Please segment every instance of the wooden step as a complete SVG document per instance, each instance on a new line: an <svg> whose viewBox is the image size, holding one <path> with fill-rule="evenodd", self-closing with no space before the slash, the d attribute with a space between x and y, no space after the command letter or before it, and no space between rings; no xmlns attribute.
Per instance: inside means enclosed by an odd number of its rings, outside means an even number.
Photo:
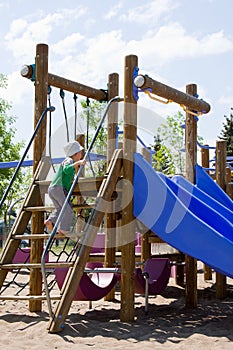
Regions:
<svg viewBox="0 0 233 350"><path fill-rule="evenodd" d="M11 239L22 240L31 240L44 239L48 239L50 238L50 234L27 234L29 235L21 234L11 235ZM54 238L57 239L65 238L64 235L60 234L57 233Z"/></svg>
<svg viewBox="0 0 233 350"><path fill-rule="evenodd" d="M55 209L54 208L53 206L37 206L33 207L24 207L23 210L29 212L51 212Z"/></svg>
<svg viewBox="0 0 233 350"><path fill-rule="evenodd" d="M0 295L0 300L15 300L22 301L39 300L46 300L46 296L39 295L23 296L15 296L17 295L12 296ZM61 299L61 295L53 295L55 296L50 296L50 299L53 300L59 300Z"/></svg>
<svg viewBox="0 0 233 350"><path fill-rule="evenodd" d="M26 262L28 263L4 264L0 265L0 269L6 269L4 270L15 269L37 269L41 268L41 263L32 263ZM72 262L48 262L50 263L45 263L45 268L50 269L57 268L70 267L74 266Z"/></svg>
<svg viewBox="0 0 233 350"><path fill-rule="evenodd" d="M96 197L97 194L101 184L105 176L100 177L78 178L78 182L74 190L74 195L83 196ZM41 187L41 191L42 193L46 193L51 182L52 181L44 180L40 181L36 180L35 183Z"/></svg>
<svg viewBox="0 0 233 350"><path fill-rule="evenodd" d="M29 212L51 212L55 209L54 208L53 206L37 206L35 207L24 207L24 209L22 210ZM83 209L91 208L95 207L95 203L89 203L91 204L85 203L81 204L74 204L73 206L74 208Z"/></svg>

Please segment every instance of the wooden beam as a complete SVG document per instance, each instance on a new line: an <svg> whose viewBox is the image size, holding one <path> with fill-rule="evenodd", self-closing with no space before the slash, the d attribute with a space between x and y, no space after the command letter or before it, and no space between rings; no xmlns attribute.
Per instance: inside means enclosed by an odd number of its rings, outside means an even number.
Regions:
<svg viewBox="0 0 233 350"><path fill-rule="evenodd" d="M201 163L203 168L209 168L209 149L207 148L202 148L201 151ZM212 269L208 266L205 263L204 265L204 280L212 280ZM209 173L209 171L206 172ZM207 144L206 146L208 146Z"/></svg>
<svg viewBox="0 0 233 350"><path fill-rule="evenodd" d="M225 179L226 173L226 141L222 140L216 142L216 183L224 190L222 191L226 191L226 177ZM226 280L226 276L221 274L218 272L216 272L216 297L219 299L224 299L226 296L227 291Z"/></svg>
<svg viewBox="0 0 233 350"><path fill-rule="evenodd" d="M36 60L35 83L35 92L34 115L34 126L36 126L41 115L47 106L48 80L48 45L44 44L38 44L36 48ZM37 136L34 141L33 158L33 172L34 174L42 157L45 153L46 143L46 130L47 118L45 117L38 132ZM40 270L30 270L30 295L40 295L42 291L42 274ZM43 250L43 240L33 240L31 243L31 248L30 261L33 263L40 263ZM43 233L44 229L44 213L42 212L32 213L31 228L32 235L34 233ZM41 311L42 307L42 304L40 300L31 300L29 303L29 311L34 312ZM35 205L43 206L44 196L38 195Z"/></svg>
<svg viewBox="0 0 233 350"><path fill-rule="evenodd" d="M186 163L186 177L191 183L195 184L195 166L197 162L197 123L194 116L190 113L186 113L185 134ZM197 263L196 259L186 255L185 259L186 265L186 308L197 308ZM186 90L187 94L191 95L195 95L197 92L197 86L194 84L190 84L186 86ZM188 231L186 234L188 235Z"/></svg>
<svg viewBox="0 0 233 350"><path fill-rule="evenodd" d="M114 201L111 202L109 210L106 214L106 225L105 248L105 254L104 267L113 267L115 262L116 240L116 225L117 227L115 211L115 205ZM118 104L114 103L110 109L108 115L108 124L107 128L108 132L107 137L107 164L109 164L114 153L116 148L116 144L118 121ZM108 78L108 98L109 100L114 97L119 95L119 75L116 73L111 73ZM115 291L114 289L104 297L106 301L113 301L115 297Z"/></svg>
<svg viewBox="0 0 233 350"><path fill-rule="evenodd" d="M106 92L100 89L98 89L79 83L63 77L61 77L51 73L48 73L48 84L51 86L68 91L72 93L77 94L91 98L99 101L104 100L106 100ZM25 65L21 71L21 75L26 78L32 78L33 71L30 65Z"/></svg>
<svg viewBox="0 0 233 350"><path fill-rule="evenodd" d="M122 212L122 225L121 229L122 233L122 245L121 249L122 253L122 263L121 286L121 302L120 319L124 322L129 322L134 320L134 289L135 253L135 219L133 213L133 187L134 161L134 154L136 151L137 123L137 101L135 101L133 94L133 75L138 66L138 56L130 55L125 57L124 78L124 121L123 144L123 153L124 157L123 162L123 175Z"/></svg>
<svg viewBox="0 0 233 350"><path fill-rule="evenodd" d="M139 88L144 89L149 89L154 94L170 101L175 102L179 104L187 107L193 111L208 113L210 110L210 105L206 102L200 99L194 97L193 95L186 91L186 93L180 91L164 84L153 79L145 75L138 75L134 80L135 85Z"/></svg>

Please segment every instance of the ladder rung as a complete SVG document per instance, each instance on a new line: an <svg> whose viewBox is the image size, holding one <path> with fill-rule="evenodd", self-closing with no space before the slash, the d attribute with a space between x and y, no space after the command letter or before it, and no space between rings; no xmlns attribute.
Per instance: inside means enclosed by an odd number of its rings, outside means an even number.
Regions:
<svg viewBox="0 0 233 350"><path fill-rule="evenodd" d="M19 235L21 234L17 235L19 234L15 235L12 235L11 237L12 239L29 240L44 239L48 239L50 238L50 234L32 234L24 235L26 234ZM56 239L61 238L65 238L64 235L60 234L57 233L54 237Z"/></svg>
<svg viewBox="0 0 233 350"><path fill-rule="evenodd" d="M54 207L52 206L38 206L36 207L24 207L23 209L24 211L35 212L50 212L54 210Z"/></svg>
<svg viewBox="0 0 233 350"><path fill-rule="evenodd" d="M24 211L33 212L50 212L54 210L54 207L52 206L40 206L36 207L24 207ZM94 207L95 205L95 203L91 203L89 204L86 203L82 204L74 204L73 207L76 208L84 209Z"/></svg>
<svg viewBox="0 0 233 350"><path fill-rule="evenodd" d="M74 204L73 206L74 208L83 209L91 208L95 207L96 204L94 203L89 203L91 204L85 203L81 204Z"/></svg>
<svg viewBox="0 0 233 350"><path fill-rule="evenodd" d="M0 264L0 269L28 269L41 268L41 263L33 263L25 262L27 263L9 264L11 263L5 264ZM53 268L68 267L72 267L74 263L70 262L52 262L50 263L45 263L45 268L49 269Z"/></svg>
<svg viewBox="0 0 233 350"><path fill-rule="evenodd" d="M29 296L12 296L0 295L0 300L46 300L46 296L39 295ZM53 295L55 296L50 296L50 299L53 300L59 300L61 299L61 295Z"/></svg>

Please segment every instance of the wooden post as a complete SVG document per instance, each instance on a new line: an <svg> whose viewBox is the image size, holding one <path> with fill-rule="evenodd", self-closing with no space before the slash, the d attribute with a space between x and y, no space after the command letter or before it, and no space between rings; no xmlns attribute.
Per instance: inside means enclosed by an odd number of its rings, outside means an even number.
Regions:
<svg viewBox="0 0 233 350"><path fill-rule="evenodd" d="M187 109L201 112L205 111L206 113L210 111L210 105L206 102L202 100L195 97L186 90L186 94L178 90L164 84L153 79L147 75L143 75L139 74L134 80L134 82L137 87L145 90L148 89L154 94L161 97L166 99L171 102L172 101L184 106L189 107Z"/></svg>
<svg viewBox="0 0 233 350"><path fill-rule="evenodd" d="M216 142L216 181L219 186L225 191L226 189L226 181L225 177L226 171L226 141L221 140ZM216 272L216 296L218 299L222 299L226 297L226 276Z"/></svg>
<svg viewBox="0 0 233 350"><path fill-rule="evenodd" d="M134 281L135 259L135 222L133 212L133 189L134 155L136 148L137 124L137 101L135 101L133 94L133 74L135 69L137 69L138 61L137 56L130 55L125 57L124 78L124 123L123 146L123 192L122 196L123 200L122 205L122 236L123 240L122 249L122 263L121 286L121 306L120 317L121 321L125 322L134 321Z"/></svg>
<svg viewBox="0 0 233 350"><path fill-rule="evenodd" d="M207 148L202 148L201 151L201 159L202 167L205 168L209 168L209 149ZM208 266L205 263L204 265L204 280L212 280L212 269ZM209 173L209 171L206 172Z"/></svg>
<svg viewBox="0 0 233 350"><path fill-rule="evenodd" d="M195 165L197 161L197 124L193 115L189 113L186 113L185 142L186 140L186 177L191 183L195 183ZM186 255L185 259L186 265L186 308L193 308L197 307L197 263L196 259ZM193 96L197 93L197 86L194 84L190 84L186 86L186 93ZM187 234L188 237L188 231Z"/></svg>
<svg viewBox="0 0 233 350"><path fill-rule="evenodd" d="M42 113L47 106L48 78L48 46L44 44L38 44L36 48L36 61L35 84L35 95L34 118L34 127L40 118ZM33 175L35 172L39 162L44 154L46 143L46 116L34 141L33 158L34 163L33 166ZM42 291L42 275L40 269L32 269L30 272L30 295L41 295ZM40 263L43 250L43 240L31 240L31 246L30 263ZM37 233L44 233L44 212L32 213L31 230L32 234ZM29 303L29 311L34 312L41 311L42 304L41 300L31 300ZM42 196L38 195L38 206L43 205L43 200Z"/></svg>
<svg viewBox="0 0 233 350"><path fill-rule="evenodd" d="M151 245L149 242L149 237L150 231L147 231L141 235L141 262L145 263L144 262L151 257ZM147 149L143 148L142 150L142 154L145 159L150 163L150 154Z"/></svg>
<svg viewBox="0 0 233 350"><path fill-rule="evenodd" d="M105 267L113 267L115 261L116 241L116 216L114 210L115 205L113 201L110 207L110 211L106 215L106 235L105 258L105 262L104 260ZM116 148L116 137L118 122L118 104L114 103L110 109L108 113L108 124L107 147L107 164L109 165L111 159ZM117 73L109 74L108 87L108 99L111 99L119 94L119 76ZM110 301L114 300L115 293L114 288L105 298L105 300Z"/></svg>
<svg viewBox="0 0 233 350"><path fill-rule="evenodd" d="M82 209L76 208L76 219L77 219L76 223L75 228L77 232L81 232L83 229L85 225L85 218L82 214L78 219L78 215ZM76 136L76 140L78 141L81 146L85 148L85 135L83 134L77 134ZM75 201L76 204L83 204L85 200L82 195L78 195L80 196L76 196ZM84 149L81 151L82 153L81 159L83 159L85 154L85 150ZM85 176L85 168L84 168L81 175L82 177Z"/></svg>
<svg viewBox="0 0 233 350"><path fill-rule="evenodd" d="M227 167L226 172L226 192L233 201L233 182L231 180L231 169Z"/></svg>

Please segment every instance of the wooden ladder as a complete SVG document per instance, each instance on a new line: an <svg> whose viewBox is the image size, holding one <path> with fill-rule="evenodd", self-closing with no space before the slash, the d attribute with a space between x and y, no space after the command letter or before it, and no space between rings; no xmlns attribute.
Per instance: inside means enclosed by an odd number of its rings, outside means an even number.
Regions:
<svg viewBox="0 0 233 350"><path fill-rule="evenodd" d="M122 163L122 150L116 150L107 170L106 175L95 179L91 178L80 179L74 190L74 195L96 197L95 204L88 205L88 207L94 207L87 229L81 243L77 247L75 258L68 262L45 262L46 269L51 269L63 267L68 267L69 269L61 294L49 296L51 300L58 300L55 311L50 319L50 323L48 328L50 332L57 332L61 331L66 317L68 313L75 293L77 289L96 237L98 230L106 213L108 204L112 201L112 196L121 173ZM30 240L31 242L43 241L49 238L51 234L40 233L24 234L33 213L51 211L52 207L41 206L41 193L46 194L50 182L45 180L50 168L50 157L45 157L39 164L31 185L25 198L21 209L7 238L0 257L0 292L8 273L8 272L14 269L29 269L31 275L31 270L41 274L41 260L35 262L31 260L27 263L12 263L13 260L22 240ZM47 297L40 292L24 296L7 294L6 296L0 294L0 300L29 300L29 302L39 303ZM78 204L77 209L87 208L87 204Z"/></svg>
<svg viewBox="0 0 233 350"><path fill-rule="evenodd" d="M22 240L31 240L31 245L38 242L43 248L44 241L50 237L50 234L40 232L40 233L25 234L29 222L33 215L42 214L42 224L44 221L44 213L53 210L53 207L41 205L41 197L47 192L50 181L46 180L51 164L49 157L44 157L39 164L36 171L26 196L23 202L22 207L19 213L3 247L0 258L0 292L7 277L9 271L16 269L30 269L30 280L33 278L42 282L41 267L41 257L35 261L30 256L30 262L20 263L12 263L17 251L21 244ZM93 180L93 178L80 179L80 183L75 187L74 194L79 196L83 195L96 197L99 188L104 177L100 177ZM42 295L41 287L39 288L39 293L30 290L30 295L25 296L13 295L6 295L0 294L0 300L29 300L30 303L41 301L46 299L46 295ZM46 268L51 269L58 267L69 267L74 264L70 262L46 262ZM74 205L75 209L79 210L93 207L93 204L88 204L85 203ZM37 304L36 311L40 311L40 305ZM63 236L57 234L55 238L63 238ZM60 295L56 297L53 296L53 299L59 299ZM31 311L35 311L33 306L31 310ZM34 272L35 276L31 276Z"/></svg>
<svg viewBox="0 0 233 350"><path fill-rule="evenodd" d="M123 152L122 150L116 150L108 167L106 175L103 180L96 199L96 205L87 226L84 237L82 239L72 266L69 269L61 291L61 298L57 303L54 313L52 314L48 328L49 332L53 333L62 331L64 327L64 323L72 303L75 293L76 292L87 262L99 228L108 208L108 204L110 204L112 197L114 191L121 173Z"/></svg>

